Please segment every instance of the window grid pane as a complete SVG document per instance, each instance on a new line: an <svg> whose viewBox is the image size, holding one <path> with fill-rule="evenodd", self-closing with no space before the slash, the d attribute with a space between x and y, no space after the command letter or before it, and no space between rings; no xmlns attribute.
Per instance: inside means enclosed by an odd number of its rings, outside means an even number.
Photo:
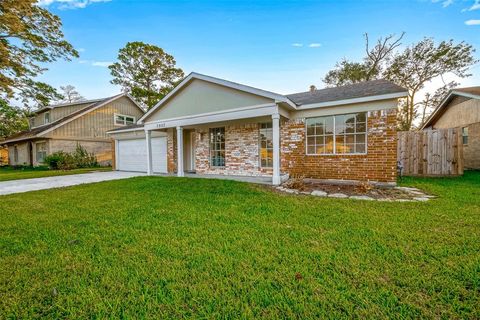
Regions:
<svg viewBox="0 0 480 320"><path fill-rule="evenodd" d="M259 135L260 157L260 166L266 168L271 168L273 165L273 134L272 123L271 122L267 123L260 123Z"/></svg>
<svg viewBox="0 0 480 320"><path fill-rule="evenodd" d="M225 127L219 128L210 128L210 160L211 166L216 167L225 167Z"/></svg>
<svg viewBox="0 0 480 320"><path fill-rule="evenodd" d="M343 154L366 153L366 112L361 113L313 118L306 119L306 144L307 154Z"/></svg>

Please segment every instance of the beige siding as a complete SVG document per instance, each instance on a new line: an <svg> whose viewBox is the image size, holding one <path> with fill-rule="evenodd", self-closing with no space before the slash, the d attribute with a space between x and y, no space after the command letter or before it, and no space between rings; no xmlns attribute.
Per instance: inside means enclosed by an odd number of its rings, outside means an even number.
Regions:
<svg viewBox="0 0 480 320"><path fill-rule="evenodd" d="M9 153L9 161L10 165L30 165L30 162L28 142L20 142L20 143L9 145L8 149ZM14 156L14 149L16 145L18 152L18 161L15 161Z"/></svg>
<svg viewBox="0 0 480 320"><path fill-rule="evenodd" d="M463 146L464 156L464 165L466 169L480 169L480 122L476 123L468 126L468 143Z"/></svg>
<svg viewBox="0 0 480 320"><path fill-rule="evenodd" d="M273 100L241 91L204 81L196 79L193 80L158 110L150 115L145 121L147 122L204 113L219 111L274 102Z"/></svg>
<svg viewBox="0 0 480 320"><path fill-rule="evenodd" d="M44 120L45 114L46 112L50 112L50 123L60 119L74 112L84 108L93 103L90 103L79 104L71 106L67 106L55 108L51 110L43 112L34 117L34 127L37 127L42 125L45 124Z"/></svg>
<svg viewBox="0 0 480 320"><path fill-rule="evenodd" d="M111 165L113 157L113 150L111 141L105 141L71 140L53 139L49 141L48 150L49 154L60 151L69 152L74 152L78 144L85 148L89 153L93 153L96 157L98 162L102 165Z"/></svg>
<svg viewBox="0 0 480 320"><path fill-rule="evenodd" d="M58 128L47 134L48 137L53 138L69 138L69 137L77 139L94 139L99 140L112 139L105 133L108 131L119 127L114 124L114 114L120 114L132 116L137 120L144 114L128 97L122 97L110 103L97 109Z"/></svg>
<svg viewBox="0 0 480 320"><path fill-rule="evenodd" d="M457 103L459 101L454 100L446 106L445 110L441 117L433 124L433 129L463 127L475 123L480 122L480 99L471 99L469 100Z"/></svg>

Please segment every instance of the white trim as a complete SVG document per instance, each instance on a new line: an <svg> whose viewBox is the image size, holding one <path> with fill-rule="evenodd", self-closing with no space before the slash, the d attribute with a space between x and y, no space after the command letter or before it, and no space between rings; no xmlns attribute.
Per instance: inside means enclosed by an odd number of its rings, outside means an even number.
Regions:
<svg viewBox="0 0 480 320"><path fill-rule="evenodd" d="M307 104L302 105L297 108L298 111L310 109L328 107L342 105L353 104L381 100L385 100L406 97L408 92L403 92L399 93L387 94L382 95L370 96L352 99L336 100L319 103Z"/></svg>
<svg viewBox="0 0 480 320"><path fill-rule="evenodd" d="M160 120L147 123L144 124L145 129L148 130L162 129L180 126L184 126L202 124L226 121L241 119L253 118L263 116L269 116L273 114L279 113L279 107L275 104L266 104L264 105L259 105L228 110L229 111L222 111L211 113L207 113L201 114L178 118L173 118L160 121Z"/></svg>
<svg viewBox="0 0 480 320"><path fill-rule="evenodd" d="M177 133L177 139L176 137L177 143L177 176L179 177L183 177L184 175L184 170L183 143L183 129L180 125L176 127Z"/></svg>
<svg viewBox="0 0 480 320"><path fill-rule="evenodd" d="M131 128L119 129L115 129L105 132L108 134L112 134L124 132L140 131L144 131L144 127L143 126L141 127Z"/></svg>
<svg viewBox="0 0 480 320"><path fill-rule="evenodd" d="M362 113L364 111L359 111L361 112L345 113L337 114L321 116L311 117L305 118L305 123L304 127L305 133L305 142L304 140L305 148L305 155L308 156L360 156L368 154L368 122L369 112L365 111L366 115L365 124L365 152L361 153L336 153L336 136L335 129L336 123L335 116L339 115L345 115L358 113ZM323 118L321 117L333 117L333 153L308 153L308 148L307 119ZM352 134L356 136L356 133Z"/></svg>
<svg viewBox="0 0 480 320"><path fill-rule="evenodd" d="M118 171L119 169L119 140L115 139L117 140L114 140L115 152L115 170Z"/></svg>
<svg viewBox="0 0 480 320"><path fill-rule="evenodd" d="M152 153L151 132L151 131L145 131L146 146L147 158L147 175L152 175L153 173L152 164L153 160Z"/></svg>
<svg viewBox="0 0 480 320"><path fill-rule="evenodd" d="M134 125L136 122L136 117L134 116L122 114L116 113L114 113L114 126L123 126ZM122 117L124 117L124 124L117 124L116 121L117 116ZM134 119L132 120L134 121L130 124L127 124L127 117Z"/></svg>
<svg viewBox="0 0 480 320"><path fill-rule="evenodd" d="M272 159L273 163L273 167L272 184L275 185L281 185L280 166L280 116L277 112L276 114L272 114L272 134L273 154Z"/></svg>
<svg viewBox="0 0 480 320"><path fill-rule="evenodd" d="M474 99L479 99L480 101L480 96L460 91L452 90L441 102L438 107L434 110L427 120L422 126L419 130L423 130L431 124L429 123L433 120L437 113L443 109L445 105L450 99L453 95L456 95Z"/></svg>
<svg viewBox="0 0 480 320"><path fill-rule="evenodd" d="M275 93L240 84L226 80L192 72L185 78L171 91L153 107L139 119L139 123L143 123L144 120L154 112L174 95L178 91L189 83L193 79L197 79L227 87L260 96L266 97L272 99L276 102L282 102L286 103L294 109L296 109L296 105L289 99L285 96Z"/></svg>

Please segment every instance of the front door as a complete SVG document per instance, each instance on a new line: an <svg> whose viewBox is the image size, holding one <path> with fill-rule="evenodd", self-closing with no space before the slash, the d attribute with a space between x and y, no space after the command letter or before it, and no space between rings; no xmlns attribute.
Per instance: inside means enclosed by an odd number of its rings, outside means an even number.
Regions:
<svg viewBox="0 0 480 320"><path fill-rule="evenodd" d="M185 171L190 172L195 172L195 131L193 130L189 130L184 133L184 165Z"/></svg>

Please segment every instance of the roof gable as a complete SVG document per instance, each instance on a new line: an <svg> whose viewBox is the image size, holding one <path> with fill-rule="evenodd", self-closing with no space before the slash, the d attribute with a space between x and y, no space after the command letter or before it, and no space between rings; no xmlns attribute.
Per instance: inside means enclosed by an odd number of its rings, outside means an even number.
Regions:
<svg viewBox="0 0 480 320"><path fill-rule="evenodd" d="M255 105L265 103L285 102L293 107L295 106L289 99L282 95L233 82L200 74L196 73L191 73L167 95L140 119L141 123L154 119L164 119L178 116L194 114ZM173 106L180 109L173 113Z"/></svg>

